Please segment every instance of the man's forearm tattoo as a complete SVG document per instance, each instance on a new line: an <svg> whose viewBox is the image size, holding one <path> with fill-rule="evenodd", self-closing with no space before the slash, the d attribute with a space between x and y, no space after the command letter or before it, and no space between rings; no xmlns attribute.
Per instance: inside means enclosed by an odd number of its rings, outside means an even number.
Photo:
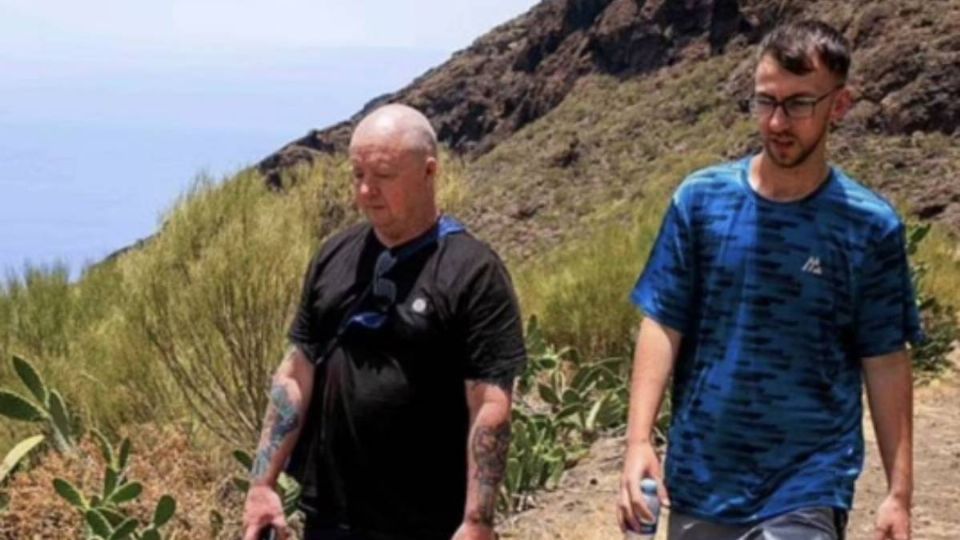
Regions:
<svg viewBox="0 0 960 540"><path fill-rule="evenodd" d="M498 489L506 474L507 459L510 442L511 429L509 421L493 426L477 426L471 444L471 448L476 466L474 474L478 488L478 505L475 515L470 516L476 521L485 525L493 526Z"/></svg>
<svg viewBox="0 0 960 540"><path fill-rule="evenodd" d="M270 405L264 427L264 432L270 431L266 440L262 442L255 459L251 471L251 476L255 479L259 478L266 473L276 453L288 435L299 427L300 413L290 399L287 390L283 385L275 384L271 391Z"/></svg>

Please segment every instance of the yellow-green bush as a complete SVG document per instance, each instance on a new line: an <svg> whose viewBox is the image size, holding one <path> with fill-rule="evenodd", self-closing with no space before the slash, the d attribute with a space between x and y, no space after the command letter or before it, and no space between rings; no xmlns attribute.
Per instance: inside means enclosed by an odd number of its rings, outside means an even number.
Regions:
<svg viewBox="0 0 960 540"><path fill-rule="evenodd" d="M66 356L69 352L69 336L75 303L75 296L69 288L69 269L59 262L49 266L26 265L21 275L11 274L0 289L2 299L0 314L5 327L2 342L7 349L14 340L25 354L40 356ZM9 350L2 350L4 358L9 358Z"/></svg>
<svg viewBox="0 0 960 540"><path fill-rule="evenodd" d="M632 223L608 225L536 261L520 267L515 276L524 312L538 317L548 342L574 347L590 358L630 355L634 333L641 317L629 300L629 293L645 261L659 224L658 213L651 211Z"/></svg>
<svg viewBox="0 0 960 540"><path fill-rule="evenodd" d="M127 331L138 338L150 359L164 366L199 421L236 445L253 440L266 404L267 377L282 355L284 325L299 284L298 273L306 265L313 239L299 211L287 199L270 193L257 175L246 173L221 186L200 182L167 220L162 232L147 249L130 255L121 262L128 287Z"/></svg>

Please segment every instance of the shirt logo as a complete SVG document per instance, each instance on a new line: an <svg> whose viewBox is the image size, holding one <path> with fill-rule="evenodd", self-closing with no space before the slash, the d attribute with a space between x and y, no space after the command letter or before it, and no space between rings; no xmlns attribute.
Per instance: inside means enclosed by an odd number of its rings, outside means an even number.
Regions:
<svg viewBox="0 0 960 540"><path fill-rule="evenodd" d="M805 272L810 273L816 275L822 275L822 269L821 265L820 258L815 256L811 256L804 265L802 269Z"/></svg>
<svg viewBox="0 0 960 540"><path fill-rule="evenodd" d="M422 314L426 311L427 305L427 301L423 298L418 298L413 301L411 308L415 313Z"/></svg>

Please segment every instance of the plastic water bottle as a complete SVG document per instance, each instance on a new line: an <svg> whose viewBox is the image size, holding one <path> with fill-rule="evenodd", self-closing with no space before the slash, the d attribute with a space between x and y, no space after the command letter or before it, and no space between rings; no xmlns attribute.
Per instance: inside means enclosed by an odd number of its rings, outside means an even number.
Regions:
<svg viewBox="0 0 960 540"><path fill-rule="evenodd" d="M625 536L625 540L650 540L655 539L659 517L660 503L657 491L657 481L651 478L644 478L641 482L641 492L647 507L653 516L654 521L651 523L641 523L641 528L635 531L628 529Z"/></svg>

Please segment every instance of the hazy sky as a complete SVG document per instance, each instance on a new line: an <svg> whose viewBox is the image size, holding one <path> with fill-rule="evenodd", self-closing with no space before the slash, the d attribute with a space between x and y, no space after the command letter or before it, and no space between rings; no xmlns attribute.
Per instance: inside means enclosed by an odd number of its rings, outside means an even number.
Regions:
<svg viewBox="0 0 960 540"><path fill-rule="evenodd" d="M297 1L99 1L85 2L0 0L0 268L20 269L27 260L35 264L63 260L74 270L155 231L160 215L201 169L220 176L256 161L310 129L327 126L354 113L372 97L398 89L496 25L528 10L535 0Z"/></svg>

